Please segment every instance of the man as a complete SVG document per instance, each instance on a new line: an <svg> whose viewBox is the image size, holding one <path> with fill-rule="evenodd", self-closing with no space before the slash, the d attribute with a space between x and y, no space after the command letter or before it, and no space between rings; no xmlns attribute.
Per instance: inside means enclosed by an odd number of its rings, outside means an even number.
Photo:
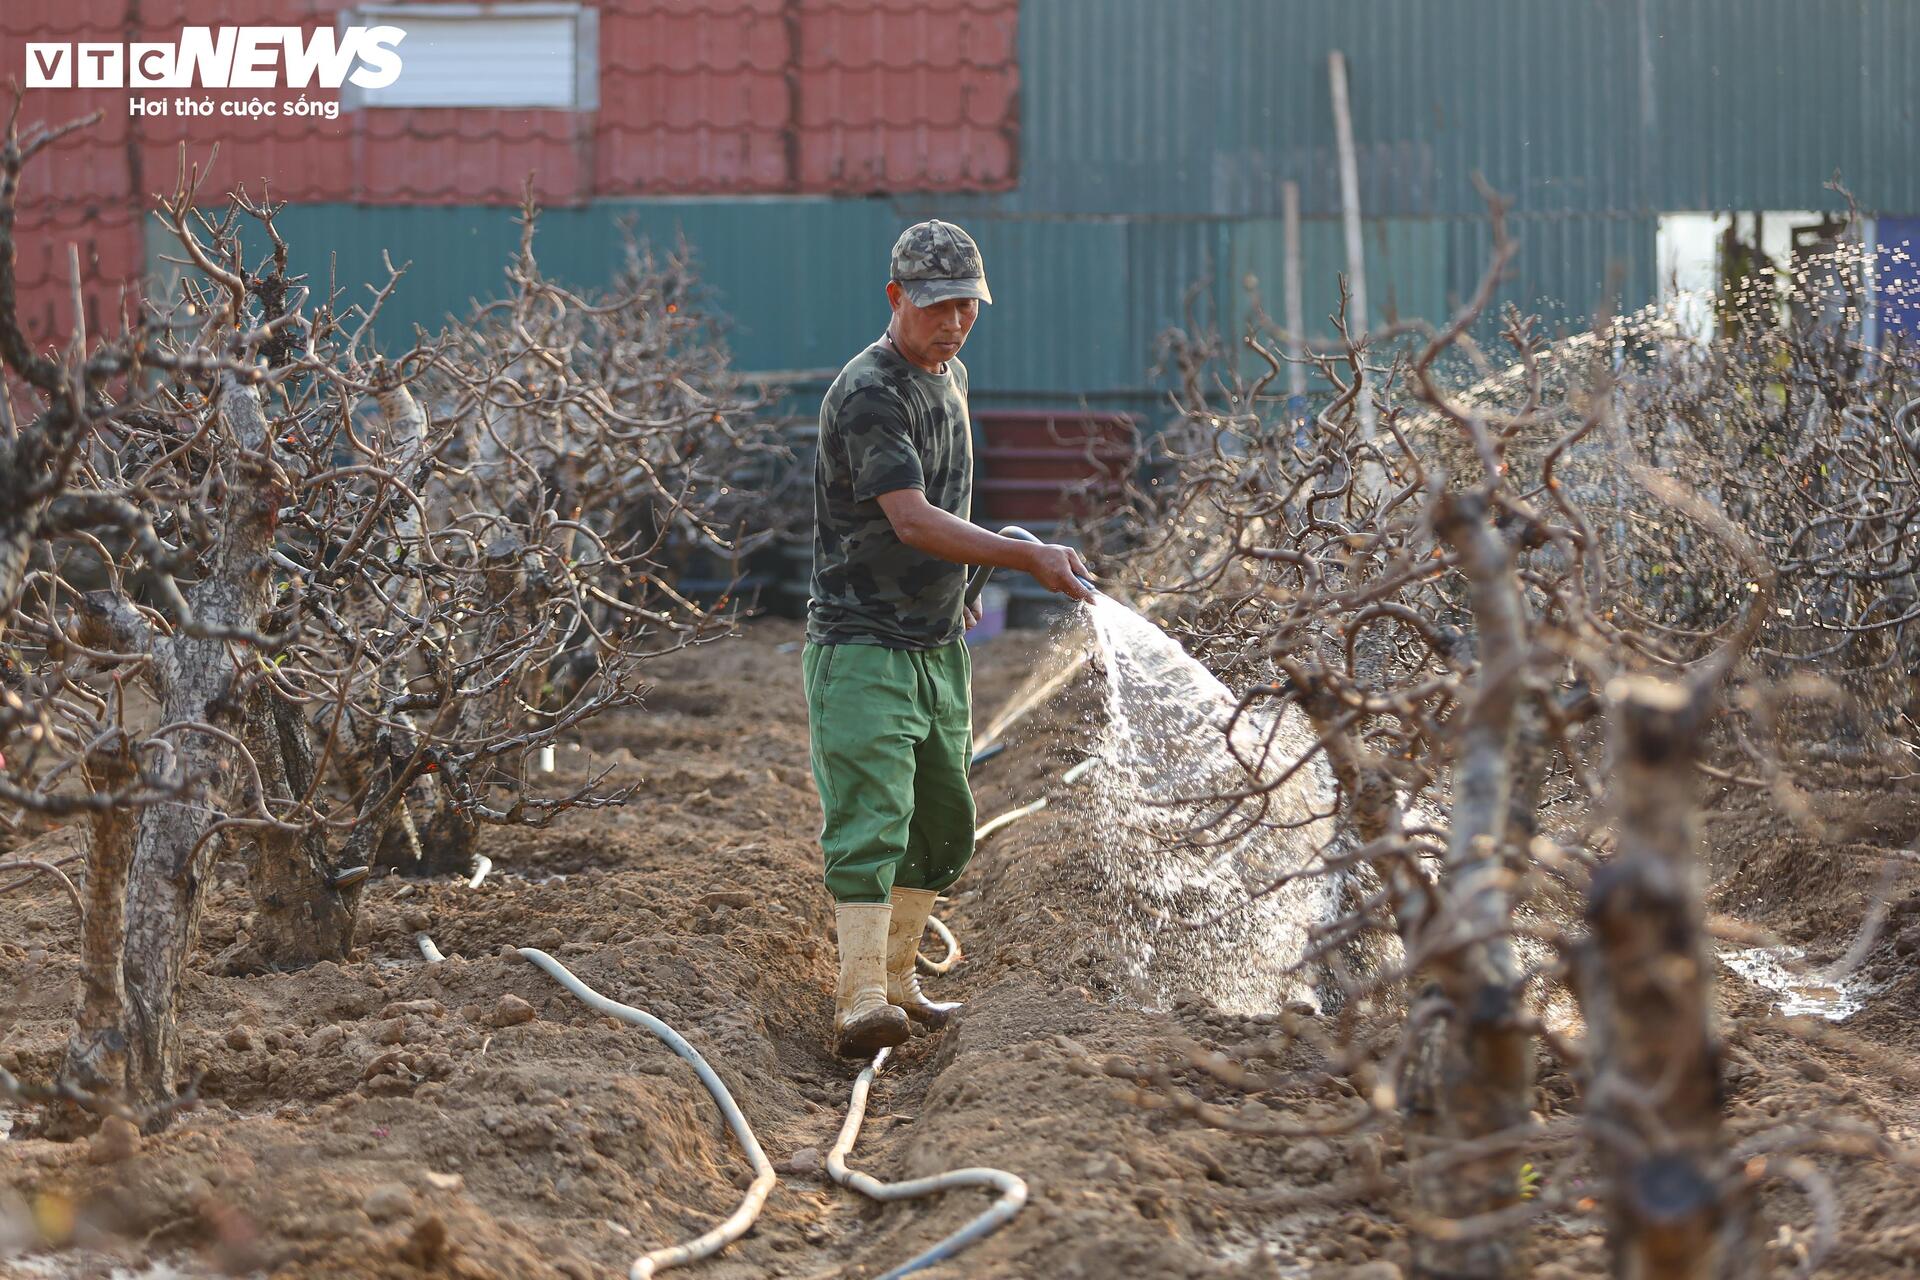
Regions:
<svg viewBox="0 0 1920 1280"><path fill-rule="evenodd" d="M906 229L893 246L887 296L893 314L884 335L844 366L824 397L819 421L814 569L803 663L810 721L812 766L825 817L821 834L826 885L835 898L840 957L834 1024L836 1052L864 1057L909 1038L909 1018L941 1026L958 1006L930 1001L919 990L913 962L935 897L958 879L972 853L975 813L967 777L971 749L970 660L962 635L979 617L963 605L967 564L1025 570L1054 592L1089 601L1085 566L1072 548L1004 538L970 524L972 456L966 370L957 357L983 305L991 302L979 249L961 228L935 219Z"/></svg>

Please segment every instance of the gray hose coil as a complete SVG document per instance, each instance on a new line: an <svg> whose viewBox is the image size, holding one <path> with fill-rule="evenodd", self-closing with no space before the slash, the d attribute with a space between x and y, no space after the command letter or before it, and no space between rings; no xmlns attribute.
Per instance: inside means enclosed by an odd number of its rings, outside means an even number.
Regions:
<svg viewBox="0 0 1920 1280"><path fill-rule="evenodd" d="M753 1167L755 1176L739 1206L726 1220L690 1242L646 1253L635 1260L629 1270L629 1280L645 1280L662 1270L712 1256L750 1230L777 1180L776 1172L761 1148L746 1118L717 1074L692 1045L667 1024L644 1011L609 999L592 989L546 952L523 946L516 953L546 972L594 1011L643 1027L689 1063L720 1109Z"/></svg>
<svg viewBox="0 0 1920 1280"><path fill-rule="evenodd" d="M727 1219L692 1241L642 1254L629 1267L628 1280L650 1280L657 1272L710 1257L742 1237L754 1225L778 1177L725 1083L693 1046L668 1024L640 1009L611 1000L590 987L551 956L537 948L521 947L515 953L546 972L594 1011L642 1027L687 1061L716 1103L754 1170L754 1177L738 1207ZM951 1257L1009 1222L1025 1204L1029 1189L1019 1176L996 1168L970 1167L890 1184L849 1169L845 1162L862 1126L873 1081L890 1057L891 1049L882 1049L855 1080L847 1118L826 1162L830 1176L838 1183L882 1203L917 1198L956 1188L981 1186L1001 1192L995 1203L956 1232L878 1279L896 1280ZM948 972L962 957L956 938L943 922L930 917L929 923L947 946L947 955L938 963L917 955L915 961L937 974ZM446 958L424 929L414 937L427 963L442 963ZM491 860L480 858L468 886L477 889L492 868Z"/></svg>
<svg viewBox="0 0 1920 1280"><path fill-rule="evenodd" d="M1025 1180L1007 1171L981 1167L962 1168L908 1181L887 1183L848 1168L846 1159L857 1139L864 1117L872 1083L892 1052L884 1047L855 1080L847 1118L826 1161L831 1179L874 1200L888 1202L918 1198L960 1187L983 1187L1001 1192L996 1202L961 1228L929 1249L881 1276L878 1280L894 1280L937 1264L1000 1228L1020 1211L1029 1195Z"/></svg>
<svg viewBox="0 0 1920 1280"><path fill-rule="evenodd" d="M754 1177L741 1203L727 1219L692 1241L642 1254L629 1266L629 1280L648 1280L659 1271L712 1256L745 1234L755 1222L778 1177L726 1085L696 1049L669 1025L648 1013L602 996L544 951L522 946L516 954L543 970L596 1012L642 1027L687 1061L714 1100L754 1169ZM416 942L428 963L441 963L445 958L427 932L416 933Z"/></svg>

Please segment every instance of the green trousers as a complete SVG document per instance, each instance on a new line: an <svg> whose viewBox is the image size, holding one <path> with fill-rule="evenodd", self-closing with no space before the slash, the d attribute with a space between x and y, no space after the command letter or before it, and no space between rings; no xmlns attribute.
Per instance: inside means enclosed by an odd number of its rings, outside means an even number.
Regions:
<svg viewBox="0 0 1920 1280"><path fill-rule="evenodd" d="M886 902L895 886L941 891L957 881L972 855L975 809L967 778L971 752L971 659L963 640L929 650L899 650L866 644L804 645L803 666L810 722L811 762L824 816L821 834L826 886L838 902Z"/></svg>

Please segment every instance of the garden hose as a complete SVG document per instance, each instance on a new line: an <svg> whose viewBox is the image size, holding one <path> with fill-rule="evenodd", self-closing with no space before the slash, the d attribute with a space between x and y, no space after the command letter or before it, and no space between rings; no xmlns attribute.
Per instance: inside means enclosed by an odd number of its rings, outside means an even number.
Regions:
<svg viewBox="0 0 1920 1280"><path fill-rule="evenodd" d="M541 969L595 1011L644 1028L689 1063L722 1112L729 1127L750 1161L755 1174L739 1206L727 1219L692 1241L640 1255L629 1268L629 1280L647 1280L658 1271L709 1257L741 1237L753 1226L778 1176L726 1086L697 1050L669 1025L642 1010L608 999L582 982L564 966L541 950L522 946L516 953Z"/></svg>
<svg viewBox="0 0 1920 1280"><path fill-rule="evenodd" d="M738 1207L724 1221L692 1241L642 1254L629 1266L629 1280L647 1280L659 1271L711 1257L744 1235L754 1225L778 1177L725 1083L693 1046L671 1026L640 1009L611 1000L590 987L545 951L523 946L515 954L538 967L596 1012L644 1028L689 1064L715 1102L754 1170L754 1177ZM919 1198L953 1189L977 1187L999 1191L996 1202L936 1245L881 1276L879 1280L896 1280L945 1260L1009 1222L1024 1205L1029 1191L1023 1179L1007 1171L973 1166L890 1184L849 1168L845 1162L861 1131L873 1083L893 1051L884 1047L855 1079L847 1116L826 1162L832 1181L882 1203ZM935 976L951 971L962 955L954 933L937 917L929 916L928 926L946 946L946 955L938 962L916 953L916 965ZM1045 807L1044 798L990 820L975 832L978 841L1011 822ZM416 943L428 963L441 963L446 958L425 930L415 933ZM492 860L480 855L466 886L477 890L492 869ZM1097 763L1093 757L1069 769L1062 782L1075 783ZM400 808L402 823L411 836L413 823L403 800ZM1016 525L1001 532L1039 541ZM976 575L969 599L976 595L987 571Z"/></svg>
<svg viewBox="0 0 1920 1280"><path fill-rule="evenodd" d="M1022 818L1045 809L1049 804L1049 797L1043 796L1037 800L1001 814L978 827L974 837L976 845L984 841L994 833Z"/></svg>
<svg viewBox="0 0 1920 1280"><path fill-rule="evenodd" d="M931 960L924 953L916 952L916 966L919 971L934 976L941 976L950 971L962 957L961 950L954 935L939 918L929 915L928 926L941 940L948 951L945 957L938 961Z"/></svg>
<svg viewBox="0 0 1920 1280"><path fill-rule="evenodd" d="M641 1254L629 1267L629 1280L647 1280L657 1272L710 1257L741 1237L753 1226L778 1178L744 1115L719 1076L693 1046L668 1024L641 1010L609 999L590 987L551 956L536 948L520 947L515 953L544 971L594 1011L644 1028L689 1064L715 1102L752 1166L755 1175L737 1209L718 1225L689 1242ZM427 963L442 963L446 957L423 929L415 934L416 943ZM478 856L466 887L478 889L493 867L490 858ZM400 811L405 816L407 808L403 800Z"/></svg>
<svg viewBox="0 0 1920 1280"><path fill-rule="evenodd" d="M969 771L992 759L1006 750L1007 743L1003 742L996 742L992 744L974 752L969 761Z"/></svg>
<svg viewBox="0 0 1920 1280"><path fill-rule="evenodd" d="M644 1028L688 1063L713 1099L752 1166L754 1176L737 1208L722 1222L691 1241L641 1254L629 1267L628 1280L647 1280L658 1272L713 1256L751 1230L778 1178L746 1118L718 1074L689 1042L669 1025L642 1010L611 1000L593 989L545 951L521 946L515 953L548 974L595 1012ZM845 1157L858 1137L873 1080L891 1052L884 1048L856 1079L848 1116L827 1162L833 1180L881 1202L916 1198L951 1189L977 1186L1000 1190L1000 1199L960 1230L881 1278L904 1276L950 1257L1011 1219L1024 1206L1027 1186L1017 1175L997 1169L965 1168L899 1183L886 1183L846 1168ZM948 953L937 962L916 954L916 963L937 975L950 971L962 956L952 931L938 918L929 917L929 926L944 942ZM415 942L428 964L442 963L445 957L426 930L416 931ZM491 859L479 856L466 886L477 890L492 868Z"/></svg>
<svg viewBox="0 0 1920 1280"><path fill-rule="evenodd" d="M872 1084L889 1059L892 1049L883 1047L856 1079L846 1120L827 1158L828 1175L836 1182L881 1203L918 1198L955 1188L980 1187L1000 1191L997 1201L958 1230L909 1261L883 1274L878 1280L897 1280L947 1259L1000 1228L1022 1209L1029 1191L1023 1179L1005 1170L971 1167L896 1183L886 1183L850 1169L845 1162L860 1133ZM929 925L947 944L949 954L937 963L917 954L915 963L929 972L944 973L956 963L960 953L952 932L939 919L929 916ZM976 841L1021 817L1046 807L1048 799L1044 798L1001 815L977 829ZM1098 757L1088 757L1071 768L1061 780L1071 786L1098 765Z"/></svg>
<svg viewBox="0 0 1920 1280"><path fill-rule="evenodd" d="M914 1258L884 1273L878 1280L896 1280L950 1258L969 1245L997 1230L1021 1210L1029 1192L1023 1178L1003 1170L973 1166L891 1184L848 1168L846 1160L859 1135L873 1082L890 1057L891 1049L882 1048L855 1081L847 1117L827 1158L828 1175L837 1183L881 1203L919 1198L955 1188L981 1187L1001 1192L995 1203L958 1230Z"/></svg>
<svg viewBox="0 0 1920 1280"><path fill-rule="evenodd" d="M594 1011L642 1027L687 1061L716 1103L753 1168L754 1177L738 1207L727 1219L692 1241L642 1254L629 1266L629 1280L646 1280L662 1270L710 1257L744 1235L757 1218L778 1177L740 1109L723 1082L697 1050L668 1024L637 1008L613 1001L591 988L546 952L523 946L515 953L544 971ZM428 963L442 963L446 958L426 931L416 932L416 943ZM481 867L470 883L477 887L487 868Z"/></svg>

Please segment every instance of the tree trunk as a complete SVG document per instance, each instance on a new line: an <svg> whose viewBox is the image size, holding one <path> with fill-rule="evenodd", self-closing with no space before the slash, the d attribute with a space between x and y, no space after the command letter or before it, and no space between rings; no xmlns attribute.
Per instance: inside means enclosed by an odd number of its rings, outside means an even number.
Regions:
<svg viewBox="0 0 1920 1280"><path fill-rule="evenodd" d="M80 957L80 1004L60 1075L60 1082L90 1095L118 1096L124 1088L126 1039L122 1024L127 997L123 974L124 896L135 833L135 811L128 806L114 806L91 814ZM84 765L87 785L98 792L125 787L135 776L134 761L122 742L90 752Z"/></svg>
<svg viewBox="0 0 1920 1280"><path fill-rule="evenodd" d="M384 811L365 810L344 855L348 864L375 865L407 876L467 875L473 866L478 830L472 817L457 807L447 785L409 786L397 803ZM376 378L377 394L397 472L409 478L426 445L427 417L407 387L382 368ZM367 794L370 805L390 788L394 756L407 754L412 744L397 752L380 731L367 734L368 751L375 761L373 785ZM387 593L409 614L420 613L423 587L418 577L396 577L387 584ZM410 503L396 520L396 546L410 546L420 527L423 512ZM474 432L468 440L488 469L497 464L498 445L489 432ZM384 673L379 685L383 700L400 692L401 684L394 673ZM448 498L443 485L424 497L444 518ZM453 710L459 726L480 713L471 702ZM398 719L409 732L413 729L411 718L403 714ZM454 636L446 636L448 650L457 648Z"/></svg>
<svg viewBox="0 0 1920 1280"><path fill-rule="evenodd" d="M174 1099L179 1078L178 1037L174 1011L186 957L197 935L204 886L218 847L218 839L208 837L213 817L208 791L227 770L231 754L227 743L208 734L190 732L180 735L177 766L182 774L209 779L200 792L177 803L149 806L140 812L127 896L124 968L127 991L128 1091L136 1107L161 1108ZM229 691L234 672L217 647L182 636L161 645L160 662L170 669L162 715L166 722L214 720L212 705Z"/></svg>
<svg viewBox="0 0 1920 1280"><path fill-rule="evenodd" d="M1322 652L1316 667L1282 663L1318 739L1324 744L1329 768L1347 804L1356 834L1363 846L1379 841L1398 842L1404 835L1403 813L1396 783L1374 753L1356 741L1350 726L1343 727L1344 706L1331 690L1322 673L1338 660L1338 654ZM1387 857L1384 874L1375 866L1362 865L1338 880L1341 915L1359 912L1361 902L1378 886L1388 886L1401 951L1417 937L1433 907L1431 886L1414 858ZM1349 973L1370 974L1404 959L1360 934L1341 945L1337 960ZM1347 997L1329 962L1328 979L1321 987L1323 1009L1335 1009Z"/></svg>
<svg viewBox="0 0 1920 1280"><path fill-rule="evenodd" d="M430 876L471 874L477 843L477 823L455 804L447 787L434 787L434 808L426 821L417 825L420 856L402 863L397 869L403 874Z"/></svg>
<svg viewBox="0 0 1920 1280"><path fill-rule="evenodd" d="M1473 698L1465 708L1454 759L1449 838L1436 914L1417 939L1431 983L1423 996L1433 1013L1414 1033L1423 1037L1404 1081L1408 1160L1442 1154L1456 1145L1524 1126L1529 1121L1533 1082L1533 1044L1524 1024L1520 970L1510 942L1512 873L1506 855L1514 789L1516 726L1525 686L1525 612L1514 570L1513 551L1492 528L1484 499L1472 495L1444 495L1435 506L1434 531L1460 553L1469 584L1479 664ZM1477 1235L1452 1229L1452 1223L1510 1208L1519 1201L1519 1160L1510 1150L1449 1164L1414 1182L1413 1275L1438 1280L1498 1280L1519 1274L1522 1249L1507 1230Z"/></svg>
<svg viewBox="0 0 1920 1280"><path fill-rule="evenodd" d="M461 789L478 798L497 788L516 794L525 784L518 760L501 756L475 759L463 777L453 776L450 768L439 775L433 816L418 829L422 852L420 871L424 874L464 874L471 868L477 844L477 819L461 799ZM508 645L515 634L531 622L523 595L527 584L525 544L515 535L498 538L484 549L483 568L487 590L486 619L469 648L478 655ZM464 697L455 712L454 742L464 745L482 743L502 724L511 723L511 709L517 701L514 680L502 679L497 686Z"/></svg>
<svg viewBox="0 0 1920 1280"><path fill-rule="evenodd" d="M249 959L262 966L279 969L304 967L325 959L342 960L351 949L357 920L358 888L334 889L334 868L329 857L324 830L315 827L296 835L269 833L258 841L248 872L256 913ZM303 797L313 783L314 761L307 726L298 708L263 685L250 698L247 741L271 800L290 801Z"/></svg>
<svg viewBox="0 0 1920 1280"><path fill-rule="evenodd" d="M1527 1125L1533 1078L1533 1040L1524 1028L1517 983L1499 976L1476 981L1456 970L1446 971L1423 995L1423 1000L1440 1002L1435 1018L1413 1033L1420 1038L1401 1084L1409 1161L1446 1152L1453 1147ZM1479 1235L1454 1230L1455 1223L1515 1206L1520 1200L1520 1159L1509 1149L1471 1160L1456 1160L1414 1180L1413 1192L1418 1221L1413 1238L1411 1275L1429 1280L1491 1280L1520 1275L1524 1244L1509 1227Z"/></svg>
<svg viewBox="0 0 1920 1280"><path fill-rule="evenodd" d="M214 801L235 778L236 753L227 738L189 729L175 735L177 771L201 781L199 794L141 810L128 882L124 968L127 991L128 1089L131 1101L163 1124L180 1075L176 1003L187 956L197 935L205 883L217 850ZM229 370L220 373L218 411L224 425L221 524L208 574L187 592L196 623L155 646L153 667L162 695L163 724L202 724L232 733L244 731L236 653L245 661L254 651L244 640L207 632L253 630L264 616L270 599L269 558L283 489L266 455L270 433L258 392Z"/></svg>
<svg viewBox="0 0 1920 1280"><path fill-rule="evenodd" d="M1743 1198L1730 1203L1721 1193L1731 1169L1722 1124L1722 1051L1712 1012L1713 985L1704 937L1701 869L1695 853L1697 820L1691 764L1716 681L1703 680L1693 686L1634 676L1612 685L1618 852L1593 876L1586 905L1590 936L1580 958L1581 994L1590 1045L1589 1115L1596 1134L1596 1160L1609 1186L1611 1274L1624 1280L1731 1280L1754 1273L1745 1241L1749 1209Z"/></svg>

